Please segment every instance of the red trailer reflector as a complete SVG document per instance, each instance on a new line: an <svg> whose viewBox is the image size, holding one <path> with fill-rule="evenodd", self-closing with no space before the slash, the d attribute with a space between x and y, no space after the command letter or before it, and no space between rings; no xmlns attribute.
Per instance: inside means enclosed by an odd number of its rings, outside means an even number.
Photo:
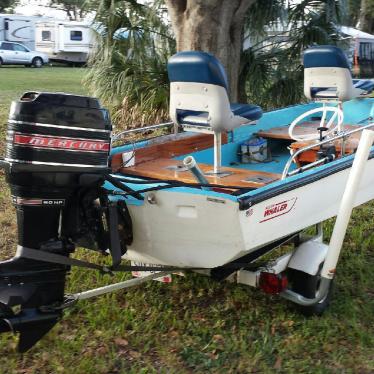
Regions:
<svg viewBox="0 0 374 374"><path fill-rule="evenodd" d="M259 282L259 286L265 293L272 294L278 294L286 289L286 288L288 284L288 280L286 275L281 273L279 274L263 272L260 273Z"/></svg>

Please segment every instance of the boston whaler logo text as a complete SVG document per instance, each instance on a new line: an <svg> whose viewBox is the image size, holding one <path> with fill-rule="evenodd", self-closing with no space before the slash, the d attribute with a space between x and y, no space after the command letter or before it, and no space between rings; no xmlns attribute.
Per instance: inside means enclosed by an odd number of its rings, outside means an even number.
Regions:
<svg viewBox="0 0 374 374"><path fill-rule="evenodd" d="M287 200L274 204L270 205L266 207L263 215L263 219L259 222L264 222L272 219L279 216L289 213L293 208L296 202L297 198L293 198L288 200Z"/></svg>
<svg viewBox="0 0 374 374"><path fill-rule="evenodd" d="M109 143L105 141L84 139L62 138L48 136L32 135L28 135L14 134L14 143L20 145L35 147L58 149L79 150L84 151L105 152L109 151Z"/></svg>

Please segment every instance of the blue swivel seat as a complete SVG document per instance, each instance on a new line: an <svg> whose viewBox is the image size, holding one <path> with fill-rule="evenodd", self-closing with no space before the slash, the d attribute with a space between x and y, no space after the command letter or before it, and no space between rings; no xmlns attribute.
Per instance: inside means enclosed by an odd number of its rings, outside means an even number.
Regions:
<svg viewBox="0 0 374 374"><path fill-rule="evenodd" d="M326 45L317 46L311 47L304 52L304 93L306 97L312 100L325 101L337 101L342 102L366 95L372 91L374 86L374 82L366 80L353 80L351 74L347 58L343 51L338 47Z"/></svg>
<svg viewBox="0 0 374 374"><path fill-rule="evenodd" d="M297 140L314 140L318 139L319 135L309 135L301 137L294 135L294 128L300 121L317 112L322 112L320 127L321 131L327 131L324 135L329 135L337 131L341 133L344 131L344 123L343 102L365 96L373 90L374 82L366 80L358 80L354 81L351 74L347 57L341 49L335 46L325 45L309 47L304 53L303 59L304 71L304 95L309 99L323 104L322 108L316 108L309 111L300 116L292 122L289 128L289 134L292 139ZM342 155L344 152L344 138L342 141ZM334 113L329 117L327 112ZM332 124L337 121L336 127ZM333 103L328 107L327 103Z"/></svg>
<svg viewBox="0 0 374 374"><path fill-rule="evenodd" d="M172 56L168 63L168 71L170 82L170 116L175 124L180 125L187 131L194 131L214 134L214 149L215 153L214 162L214 172L218 174L221 162L221 157L220 153L222 132L230 131L242 125L253 123L263 115L260 107L248 104L230 104L228 94L228 84L225 71L221 63L212 54L196 51L184 51Z"/></svg>

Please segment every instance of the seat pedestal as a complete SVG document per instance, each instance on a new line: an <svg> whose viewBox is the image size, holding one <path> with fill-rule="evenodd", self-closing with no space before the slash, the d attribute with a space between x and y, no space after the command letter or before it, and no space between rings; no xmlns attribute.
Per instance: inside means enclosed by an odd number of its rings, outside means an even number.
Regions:
<svg viewBox="0 0 374 374"><path fill-rule="evenodd" d="M213 173L218 175L220 173L222 162L221 152L222 142L221 132L214 132L214 166Z"/></svg>

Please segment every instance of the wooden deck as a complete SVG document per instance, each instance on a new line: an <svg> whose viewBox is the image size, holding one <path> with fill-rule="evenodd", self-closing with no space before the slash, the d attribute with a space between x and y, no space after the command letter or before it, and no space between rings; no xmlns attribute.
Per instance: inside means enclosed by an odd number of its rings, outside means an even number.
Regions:
<svg viewBox="0 0 374 374"><path fill-rule="evenodd" d="M288 133L289 125L285 125L283 126L275 127L257 132L258 136L268 139L272 139L287 140L292 141L292 139ZM320 122L310 121L312 122L304 122L299 125L295 128L295 135L299 136L301 135L314 134L318 133L317 129L319 126Z"/></svg>
<svg viewBox="0 0 374 374"><path fill-rule="evenodd" d="M147 146L135 150L135 166L123 167L121 153L114 155L111 163L113 171L128 175L160 180L173 180L196 184L196 180L190 171L184 169L182 161L176 161L175 157L186 155L213 147L213 136L206 134L183 133L152 139ZM198 164L210 184L225 186L234 186L246 188L257 188L273 182L281 178L280 174L271 173L232 167L222 167L223 175L219 176L212 174L213 164ZM310 142L293 142L288 133L288 125L257 132L259 136L270 139L287 140L291 142L291 149L296 150L312 143ZM296 131L297 135L316 133L319 122L305 122L298 127ZM357 133L351 136L346 142L346 153L352 153L357 147L361 133ZM305 163L315 161L319 148L317 145L315 150L303 153L297 163ZM340 150L341 141L337 141L335 145L337 150L337 157ZM352 130L359 126L345 125L345 130ZM227 137L225 134L222 140L223 145L227 143Z"/></svg>
<svg viewBox="0 0 374 374"><path fill-rule="evenodd" d="M120 172L125 175L129 175L164 180L175 180L190 183L198 183L191 172L183 169L183 162L165 158L160 158L158 159L141 163L131 167L121 168ZM218 177L214 175L205 174L212 171L213 167L212 165L204 164L199 163L199 167L205 175L209 183L214 184L228 186L234 186L252 188L258 188L281 178L281 174L270 173L244 169L225 167L221 170L229 175Z"/></svg>
<svg viewBox="0 0 374 374"><path fill-rule="evenodd" d="M180 133L176 135L170 135L150 140L147 146L135 150L135 161L137 165L162 158L171 158L211 148L213 147L213 136L208 134L184 133ZM122 154L118 153L113 156L111 163L112 170L116 171L120 169L122 165ZM222 144L227 144L227 135L222 133Z"/></svg>
<svg viewBox="0 0 374 374"><path fill-rule="evenodd" d="M112 170L123 174L160 180L174 180L189 183L196 183L196 180L190 171L184 169L182 161L176 161L175 157L186 155L213 147L213 135L182 133L153 139L147 146L135 150L135 165L130 167L122 167L122 153L114 155L112 161ZM246 188L257 188L273 182L281 178L281 174L277 174L239 168L226 167L222 168L223 175L219 176L212 174L213 164L199 164L200 168L206 177L209 183L224 186L234 186ZM312 143L304 141L294 143L288 134L288 125L257 132L259 136L269 139L287 140L291 142L291 148L295 151ZM296 128L296 135L304 135L317 132L319 122L305 122ZM361 134L360 132L351 136L345 143L346 153L353 153L357 147ZM316 149L303 153L297 162L301 164L315 161L320 147L316 146ZM338 157L342 143L338 140L335 144ZM345 125L345 129L352 130L359 126ZM227 143L227 137L225 134L222 140L223 145Z"/></svg>
<svg viewBox="0 0 374 374"><path fill-rule="evenodd" d="M289 140L291 142L290 148L295 151L312 144L316 141L292 141L288 133L289 126L282 126L280 127L276 127L263 131L259 131L258 135L264 138L271 139L276 139ZM296 127L295 131L295 135L301 136L299 135L317 134L320 122L305 122ZM317 157L317 153L320 147L316 145L316 147L308 151L302 153L296 160L299 165L316 161ZM345 154L353 154L357 148L362 132L352 134L345 142ZM341 140L337 140L331 143L336 147L336 157L341 156ZM359 126L346 124L343 128L347 131L350 131L359 128Z"/></svg>
<svg viewBox="0 0 374 374"><path fill-rule="evenodd" d="M176 157L186 155L213 147L213 136L208 134L181 133L176 135L171 135L160 138L156 138L145 147L141 148L135 150L135 165L130 167L123 167L122 157L121 153L115 154L112 159L111 164L113 172L119 172L125 175L129 175L161 180L175 180L190 183L198 183L190 171L183 170L183 163L172 158ZM208 173L206 177L209 183L226 186L234 186L248 188L257 188L272 182L281 178L280 174L269 173L251 170L229 167L223 167L222 170L227 175L217 176L208 174L213 170L213 165L198 163L203 173ZM223 133L222 140L223 145L227 143L227 135Z"/></svg>
<svg viewBox="0 0 374 374"><path fill-rule="evenodd" d="M292 141L292 139L288 133L289 125L285 125L287 126L282 126L271 128L267 130L260 131L256 134L264 138L270 139L274 139L287 140ZM298 136L313 134L319 134L317 129L320 125L320 121L311 121L309 122L304 122L299 125L295 127L294 134ZM349 131L357 128L360 126L347 124L348 125L344 125L345 130ZM356 134L351 136L356 137Z"/></svg>

